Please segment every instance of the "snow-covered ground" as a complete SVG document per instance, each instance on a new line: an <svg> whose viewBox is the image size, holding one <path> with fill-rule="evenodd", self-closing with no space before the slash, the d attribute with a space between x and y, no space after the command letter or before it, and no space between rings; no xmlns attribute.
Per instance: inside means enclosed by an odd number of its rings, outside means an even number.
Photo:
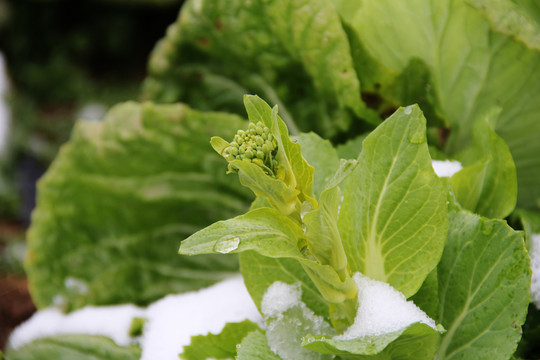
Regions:
<svg viewBox="0 0 540 360"><path fill-rule="evenodd" d="M7 148L7 144L9 136L10 122L10 113L6 101L6 97L9 84L7 73L6 65L4 57L2 53L0 53L0 156L1 158Z"/></svg>
<svg viewBox="0 0 540 360"><path fill-rule="evenodd" d="M14 331L8 345L16 349L33 340L49 336L64 334L78 334L101 335L109 337L118 344L125 346L136 340L129 337L129 331L133 318L146 318L142 337L138 341L142 349L142 360L177 360L185 345L189 344L192 336L210 333L219 334L227 322L239 322L247 319L262 324L262 319L249 295L241 277L237 276L207 288L194 292L168 296L151 304L146 309L130 305L93 307L89 306L66 315L54 308L45 309L38 312Z"/></svg>

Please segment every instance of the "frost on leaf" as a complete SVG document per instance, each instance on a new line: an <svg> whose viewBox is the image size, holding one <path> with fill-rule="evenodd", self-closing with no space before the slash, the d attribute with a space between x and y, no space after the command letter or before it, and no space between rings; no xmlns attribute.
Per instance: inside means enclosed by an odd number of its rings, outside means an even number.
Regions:
<svg viewBox="0 0 540 360"><path fill-rule="evenodd" d="M303 337L308 334L315 335L333 335L335 332L331 326L325 321L323 317L317 315L301 301L302 290L299 283L291 285L279 281L275 281L266 291L262 301L262 311L267 323L266 337L271 350L285 360L321 360L332 359L331 355L317 353L302 347L301 345Z"/></svg>

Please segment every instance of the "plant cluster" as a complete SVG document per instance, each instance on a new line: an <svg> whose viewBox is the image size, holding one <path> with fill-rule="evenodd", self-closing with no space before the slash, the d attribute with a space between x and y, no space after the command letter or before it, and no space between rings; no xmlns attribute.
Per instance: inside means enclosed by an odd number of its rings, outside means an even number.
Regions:
<svg viewBox="0 0 540 360"><path fill-rule="evenodd" d="M531 359L537 357L538 311L529 294L535 290L534 256L540 227L540 151L538 119L540 99L540 8L529 0L459 0L429 1L365 0L360 3L346 0L206 1L186 1L177 20L152 52L142 95L146 102L128 102L112 108L102 122L77 122L71 138L40 183L38 201L30 230L26 266L33 296L39 307L59 306L68 312L85 306L132 302L144 306L170 293L196 290L239 272L265 323L231 322L220 333L194 337L179 356L187 360L212 358L261 359ZM459 168L446 175L436 174L437 161L450 161ZM112 345L95 338L86 351L95 355ZM71 338L50 342L78 348L85 340ZM33 352L32 343L10 355ZM115 348L123 357L133 349ZM130 358L142 356L135 349Z"/></svg>

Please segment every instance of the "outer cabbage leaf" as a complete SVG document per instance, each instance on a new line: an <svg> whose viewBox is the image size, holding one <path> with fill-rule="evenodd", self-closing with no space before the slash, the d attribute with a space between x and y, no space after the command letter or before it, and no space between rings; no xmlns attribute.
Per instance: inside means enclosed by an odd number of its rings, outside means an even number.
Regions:
<svg viewBox="0 0 540 360"><path fill-rule="evenodd" d="M331 4L323 0L281 0L272 2L257 0L247 2L237 0L233 1L187 1L183 7L177 22L170 27L165 38L157 46L152 55L149 65L150 76L145 83L145 95L155 100L168 102L183 101L201 109L217 109L243 113L241 95L248 93L257 93L268 101L279 105L282 115L292 132L314 130L329 137L341 130L346 130L352 119L362 117L378 123L378 118L369 111L360 98L360 85L354 68L347 36L342 27L341 20Z"/></svg>
<svg viewBox="0 0 540 360"><path fill-rule="evenodd" d="M517 192L517 183L515 166L510 152L504 141L494 132L487 119L481 118L475 125L473 132L474 144L455 157L466 167L453 175L450 180L455 195L459 203L466 209L486 217L495 218L504 218L512 212L516 204Z"/></svg>
<svg viewBox="0 0 540 360"><path fill-rule="evenodd" d="M220 159L207 142L212 134L231 136L245 122L237 116L194 111L183 105L162 105L127 103L112 108L103 122L80 122L76 124L71 140L62 150L49 170L39 183L37 205L29 231L26 267L34 300L40 308L59 302L70 309L89 304L111 304L125 302L148 303L169 293L193 290L220 280L237 269L236 259L229 257L207 257L189 258L176 255L177 241L213 222L245 211L250 197L234 178L228 178L214 166Z"/></svg>
<svg viewBox="0 0 540 360"><path fill-rule="evenodd" d="M525 320L529 300L530 274L529 258L521 234L513 230L500 220L489 220L464 211L453 211L449 213L450 229L441 262L438 267L439 291L439 321L447 330L442 339L437 354L437 359L508 359L513 353L521 336L521 326Z"/></svg>
<svg viewBox="0 0 540 360"><path fill-rule="evenodd" d="M540 136L539 106L540 102L540 52L530 47L508 35L509 30L490 23L484 12L493 11L498 17L500 9L482 8L482 1L450 0L437 1L423 0L404 1L394 0L366 0L356 7L339 0L334 0L338 9L370 59L380 67L383 74L390 74L390 80L379 75L378 81L383 84L379 93L384 96L384 90L392 86L392 81L409 66L410 62L419 60L425 63L430 73L429 87L433 95L431 102L437 111L453 130L447 144L447 153L451 155L466 148L470 142L474 120L498 105L502 110L494 129L508 144L516 165L518 181L518 206L539 208L540 188L537 183L540 176L540 144L537 140ZM520 1L527 14L536 17L535 21L530 20L531 34L538 34L538 7L529 1ZM497 7L518 7L508 1L495 1ZM516 12L504 10L504 15L512 18ZM524 23L517 31L521 31L528 25ZM476 4L477 8L468 4Z"/></svg>
<svg viewBox="0 0 540 360"><path fill-rule="evenodd" d="M479 9L490 22L491 26L497 31L514 37L528 46L540 51L540 8L537 2L526 0L511 1L509 0L467 0L468 3Z"/></svg>
<svg viewBox="0 0 540 360"><path fill-rule="evenodd" d="M136 360L140 358L141 354L141 349L135 346L125 347L118 346L111 339L99 336L81 335L63 335L39 339L33 341L15 350L8 351L6 354L6 359L15 360L37 360L46 359L69 360L75 359L82 360Z"/></svg>
<svg viewBox="0 0 540 360"><path fill-rule="evenodd" d="M358 159L359 164L344 188L344 198L340 209L338 226L352 272L359 272L374 279L388 283L408 297L415 293L440 260L447 230L446 197L439 179L433 171L426 141L425 120L418 106L413 106L399 110L368 136L363 143L363 151Z"/></svg>

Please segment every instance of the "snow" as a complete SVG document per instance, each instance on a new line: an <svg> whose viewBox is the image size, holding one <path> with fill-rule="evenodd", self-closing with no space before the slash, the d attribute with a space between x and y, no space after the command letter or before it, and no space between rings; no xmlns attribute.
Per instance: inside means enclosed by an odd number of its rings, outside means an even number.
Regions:
<svg viewBox="0 0 540 360"><path fill-rule="evenodd" d="M271 350L285 360L323 360L332 358L328 355L316 353L301 346L303 337L309 334L314 335L332 335L336 332L322 317L317 315L301 301L302 292L300 283L296 283L291 285L278 281L276 281L267 289L263 297L261 309L264 316L267 322L266 334L267 340Z"/></svg>
<svg viewBox="0 0 540 360"><path fill-rule="evenodd" d="M532 276L531 283L531 287L530 291L532 300L538 309L540 309L540 234L532 234L530 241L531 241L530 246L529 253L531 262Z"/></svg>
<svg viewBox="0 0 540 360"><path fill-rule="evenodd" d="M146 309L130 305L126 305L95 307L89 306L66 315L54 308L45 309L38 312L13 332L8 344L15 349L33 340L44 337L69 333L74 334L104 335L114 340L118 345L125 346L138 341L142 349L142 360L158 359L165 360L177 360L185 345L190 344L191 336L205 335L209 332L217 334L221 331L227 322L239 322L247 319L262 324L262 319L248 293L241 277L237 276L207 288L194 292L168 296L149 305ZM129 330L134 317L146 319L142 336L137 339L129 338Z"/></svg>
<svg viewBox="0 0 540 360"><path fill-rule="evenodd" d="M118 345L127 346L132 342L129 336L129 329L133 317L143 316L145 310L132 305L119 305L121 306L87 307L66 315L56 308L49 308L38 312L34 315L26 322L15 330L10 338L10 346L17 348L34 339L55 335L68 334L78 334L101 335L109 337L115 341Z"/></svg>
<svg viewBox="0 0 540 360"><path fill-rule="evenodd" d="M301 287L299 282L293 285L286 284L280 281L276 281L267 289L264 295L261 306L262 313L267 317L278 317L283 313L290 308L298 305L301 301Z"/></svg>
<svg viewBox="0 0 540 360"><path fill-rule="evenodd" d="M418 322L426 324L437 330L434 320L430 318L411 301L407 301L404 295L388 284L380 281L373 280L357 272L353 277L358 289L358 308L354 323L342 334L334 337L335 340L349 340L369 336L376 336L400 330Z"/></svg>
<svg viewBox="0 0 540 360"><path fill-rule="evenodd" d="M432 160L432 165L435 172L439 177L450 177L462 169L462 165L459 161L449 160L439 161L441 160Z"/></svg>
<svg viewBox="0 0 540 360"><path fill-rule="evenodd" d="M5 60L2 53L0 53L0 158L6 150L9 137L10 112L6 103L6 96L8 88L8 79L7 77Z"/></svg>
<svg viewBox="0 0 540 360"><path fill-rule="evenodd" d="M178 354L182 352L182 348L190 343L192 336L210 333L219 334L227 322L240 322L246 319L262 324L262 319L246 288L241 277L237 276L219 283L209 288L184 294L167 296L148 307L146 314L148 320L145 326L141 343L143 350L141 360L168 359L178 360Z"/></svg>

